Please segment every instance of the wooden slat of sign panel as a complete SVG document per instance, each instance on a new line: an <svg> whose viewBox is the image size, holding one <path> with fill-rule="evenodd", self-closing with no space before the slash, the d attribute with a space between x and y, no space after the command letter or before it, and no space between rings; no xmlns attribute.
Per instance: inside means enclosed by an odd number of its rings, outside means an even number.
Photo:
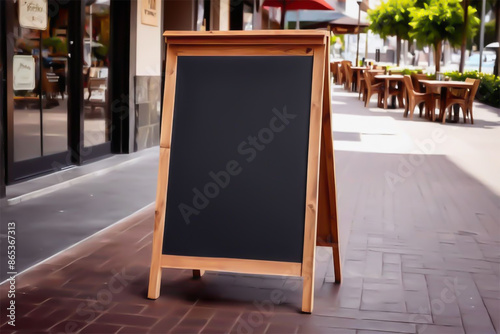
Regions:
<svg viewBox="0 0 500 334"><path fill-rule="evenodd" d="M202 33L195 31L165 31L163 36L170 37L182 37L187 38L192 37L213 39L215 37L245 38L245 39L253 37L261 39L267 38L269 36L275 36L293 38L300 38L306 36L320 38L321 43L324 43L323 39L327 32L318 30L295 30L291 31L283 30L244 30L242 31L209 31Z"/></svg>
<svg viewBox="0 0 500 334"><path fill-rule="evenodd" d="M307 45L309 46L322 45L322 40L314 37L298 38L292 40L291 38L285 38L278 36L274 37L269 37L264 40L256 39L258 38L252 39L233 39L233 37L224 37L214 40L193 37L188 39L182 38L171 37L167 37L168 41L170 45L188 45L192 44L201 45L199 44L212 45L223 44L225 39L233 41L234 40L235 44L248 45L265 45L286 44L287 42L291 42L295 45Z"/></svg>
<svg viewBox="0 0 500 334"><path fill-rule="evenodd" d="M262 31L212 31L202 35L198 32L180 31L167 31L163 34L171 45L176 44L214 44L227 43L229 42L239 44L250 44L254 45L265 44L286 44L287 40L295 45L302 44L306 44L311 46L316 45L323 45L324 41L325 31L295 31L291 32L282 30L264 30Z"/></svg>
<svg viewBox="0 0 500 334"><path fill-rule="evenodd" d="M166 194L166 190L170 158L170 149L164 148L160 148L159 167L158 179L154 221L154 227L152 251L152 259L151 263L148 293L148 298L154 299L159 298L161 281L161 259L164 229Z"/></svg>
<svg viewBox="0 0 500 334"><path fill-rule="evenodd" d="M161 255L161 266L165 268L170 268L191 269L195 267L201 267L205 270L258 274L289 276L301 276L301 263L267 261L243 259L222 258L196 257L172 255Z"/></svg>
<svg viewBox="0 0 500 334"><path fill-rule="evenodd" d="M312 49L308 47L302 47L282 45L264 45L256 46L249 50L248 46L240 45L214 45L209 49L203 46L195 45L177 45L172 47L178 56L225 56L229 55L236 56L265 56L280 55L303 56L312 56Z"/></svg>
<svg viewBox="0 0 500 334"><path fill-rule="evenodd" d="M322 98L323 94L324 84L323 78L325 71L325 46L320 47L314 47L313 74L311 93L310 127L309 140L307 178L306 199L305 225L304 234L303 259L302 273L303 283L302 312L312 313L313 305L315 259L318 207L318 195L319 165L321 138L321 121L323 102Z"/></svg>

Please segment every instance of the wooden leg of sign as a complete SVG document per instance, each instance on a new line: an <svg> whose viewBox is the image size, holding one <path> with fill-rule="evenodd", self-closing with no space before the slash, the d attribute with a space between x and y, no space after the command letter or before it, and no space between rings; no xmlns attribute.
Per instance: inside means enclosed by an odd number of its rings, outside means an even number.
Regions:
<svg viewBox="0 0 500 334"><path fill-rule="evenodd" d="M160 294L161 274L161 268L154 268L153 265L150 269L150 277L148 291L148 298L151 299L156 299L158 298Z"/></svg>
<svg viewBox="0 0 500 334"><path fill-rule="evenodd" d="M148 295L148 299L157 299L160 293L161 279L161 265L162 249L164 229L165 212L167 179L169 176L161 171L168 170L170 150L164 147L160 148L159 168L155 214L154 231L153 236L152 255L149 280Z"/></svg>
<svg viewBox="0 0 500 334"><path fill-rule="evenodd" d="M335 168L332 125L331 116L332 118L331 99L331 92L330 81L328 78L329 73L327 71L325 74L324 86L325 84L323 99L322 135L324 140L322 144L321 156L325 163L326 178L328 198L328 223L330 227L330 231L333 255L333 260L335 279L336 284L341 282L341 264L339 244L338 217L337 210L336 191ZM326 58L326 64L329 60L329 49L327 49ZM329 48L329 43L327 43L327 48Z"/></svg>
<svg viewBox="0 0 500 334"><path fill-rule="evenodd" d="M302 306L302 312L307 313L312 313L313 309L314 299L314 273L310 273L312 274L303 274L303 283ZM314 270L314 265L312 269Z"/></svg>
<svg viewBox="0 0 500 334"><path fill-rule="evenodd" d="M193 278L197 278L196 279L200 278L204 275L205 271L206 270L197 269L195 270L193 270Z"/></svg>
<svg viewBox="0 0 500 334"><path fill-rule="evenodd" d="M317 236L318 210L319 174L320 170L321 135L323 100L324 80L328 80L324 74L329 72L326 66L326 51L325 46L313 48L315 54L313 62L313 78L318 78L318 80L313 80L312 89L309 138L308 162L306 196L305 224L302 265L303 288L302 303L302 312L311 313L313 309L314 295L315 260Z"/></svg>

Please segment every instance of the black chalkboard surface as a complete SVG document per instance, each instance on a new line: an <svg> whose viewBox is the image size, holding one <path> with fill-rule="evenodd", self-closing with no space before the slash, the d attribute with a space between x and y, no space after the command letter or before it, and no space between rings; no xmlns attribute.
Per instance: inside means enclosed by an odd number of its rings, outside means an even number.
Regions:
<svg viewBox="0 0 500 334"><path fill-rule="evenodd" d="M163 254L252 259L278 261L302 262L310 107L311 101L312 56L213 57L201 56L178 56L177 78L166 211Z"/></svg>
<svg viewBox="0 0 500 334"><path fill-rule="evenodd" d="M200 278L206 270L254 274L302 277L302 312L312 313L314 297L314 275L316 246L332 247L335 281L340 282L341 277L338 238L329 74L328 69L329 33L320 31L266 31L165 32L167 46L157 191L148 298L155 299L160 295L162 268L190 269L194 278Z"/></svg>

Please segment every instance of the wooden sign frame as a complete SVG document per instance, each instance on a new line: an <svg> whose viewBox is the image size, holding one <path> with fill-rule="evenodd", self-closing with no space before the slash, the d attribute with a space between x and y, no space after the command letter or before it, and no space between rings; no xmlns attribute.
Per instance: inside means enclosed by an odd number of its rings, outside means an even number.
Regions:
<svg viewBox="0 0 500 334"><path fill-rule="evenodd" d="M303 289L302 312L312 313L314 297L314 278L316 246L327 246L333 249L335 280L339 284L341 277L338 230L337 225L336 193L331 114L329 55L329 34L323 31L268 31L255 31L165 32L166 44L166 64L159 165L152 256L149 281L148 298L157 299L160 293L161 277L161 268L193 269L193 276L201 277L205 270L255 274L294 276L303 277ZM172 131L175 97L177 66L177 56L271 56L275 55L313 56L311 100L308 150L303 252L302 263L226 258L197 257L162 254Z"/></svg>

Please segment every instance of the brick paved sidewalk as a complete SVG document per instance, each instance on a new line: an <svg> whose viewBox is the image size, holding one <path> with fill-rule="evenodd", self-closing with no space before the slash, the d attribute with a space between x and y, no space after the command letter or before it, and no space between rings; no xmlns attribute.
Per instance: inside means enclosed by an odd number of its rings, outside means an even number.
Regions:
<svg viewBox="0 0 500 334"><path fill-rule="evenodd" d="M334 98L334 107L349 103L351 110L341 109L334 117L334 131L338 142L336 156L343 258L344 282L340 285L334 285L331 251L318 247L316 273L315 309L312 315L301 314L301 279L208 272L199 280L193 280L188 270L163 270L161 297L155 301L146 300L154 212L152 206L17 277L16 302L16 332L89 333L291 333L472 333L485 334L500 331L500 202L494 185L485 183L468 172L468 162L443 152L460 130L459 136L475 136L476 140L461 148L466 156L495 155L495 146L484 147L476 143L493 139L499 125L488 124L492 129L484 128L486 118L493 117L490 110L476 109L475 120L478 126L434 124L418 120L412 121L401 118L402 110L382 111L375 108L363 109L355 94L339 92ZM434 128L443 129L449 140L431 152L412 152L412 139L425 140ZM0 287L2 318L1 333L11 331L6 316L8 283ZM372 150L374 141L376 147L399 144L391 152ZM406 152L400 144L409 145ZM491 160L494 168L498 161Z"/></svg>

